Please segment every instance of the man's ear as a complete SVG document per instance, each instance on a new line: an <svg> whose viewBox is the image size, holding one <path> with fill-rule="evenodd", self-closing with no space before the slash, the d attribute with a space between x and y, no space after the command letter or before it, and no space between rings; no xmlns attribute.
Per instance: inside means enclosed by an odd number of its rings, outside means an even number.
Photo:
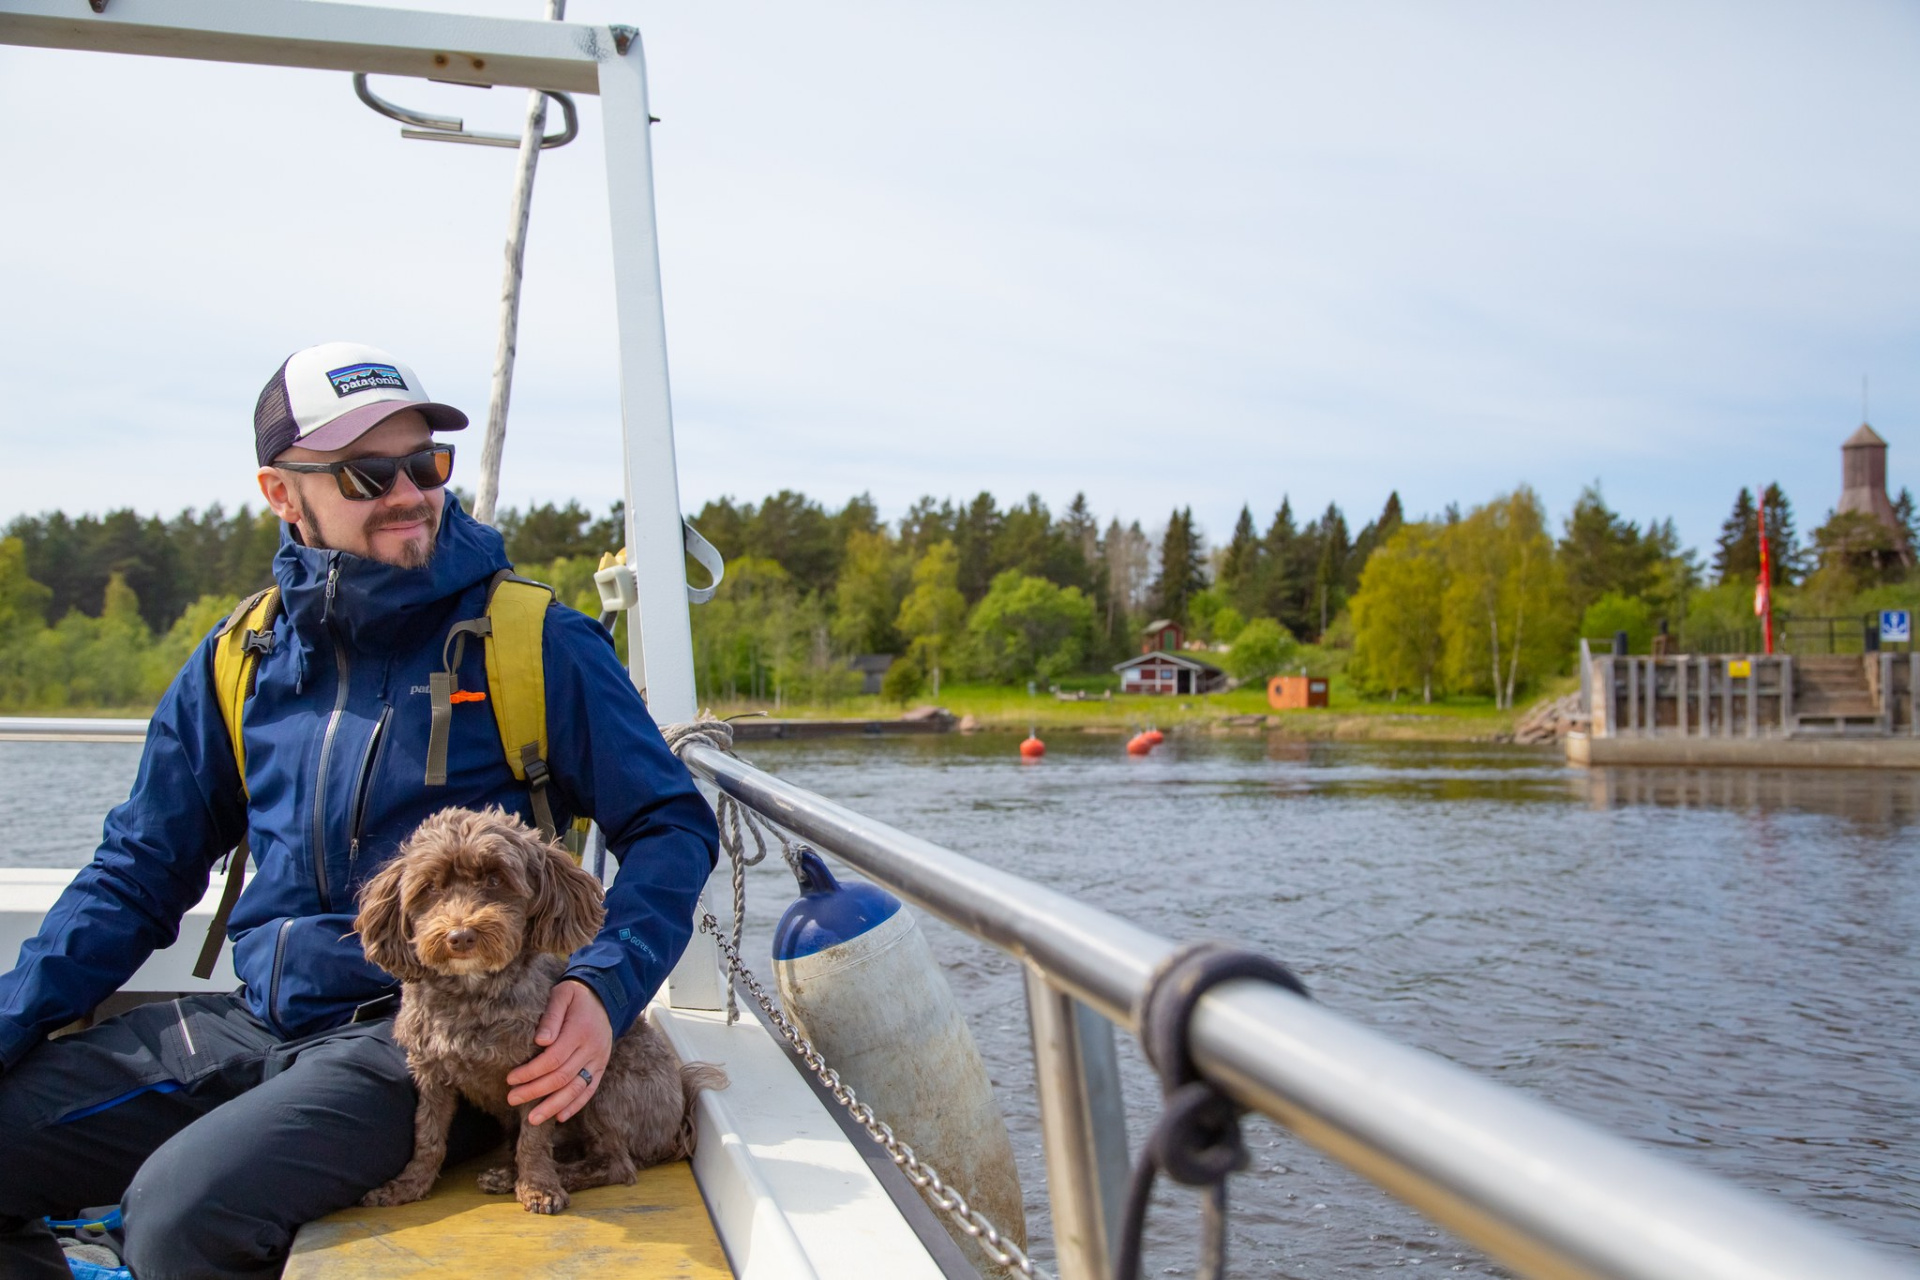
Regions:
<svg viewBox="0 0 1920 1280"><path fill-rule="evenodd" d="M264 499L276 516L284 522L296 525L300 522L303 514L295 491L287 474L271 466L263 466L257 470L257 481Z"/></svg>

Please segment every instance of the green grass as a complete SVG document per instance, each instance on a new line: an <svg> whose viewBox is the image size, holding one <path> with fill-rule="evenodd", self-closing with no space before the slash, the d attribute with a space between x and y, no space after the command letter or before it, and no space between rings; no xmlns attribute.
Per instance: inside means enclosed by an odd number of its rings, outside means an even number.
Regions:
<svg viewBox="0 0 1920 1280"><path fill-rule="evenodd" d="M1269 706L1263 683L1211 695L1169 696L1112 694L1111 700L1061 701L1043 689L1031 698L1023 686L945 682L937 699L924 693L912 705L936 704L959 716L971 715L982 728L1021 731L1032 728L1120 733L1156 726L1163 729L1225 726L1231 717L1263 716L1266 730L1300 738L1399 740L1484 740L1511 733L1520 714L1539 697L1557 696L1576 684L1572 677L1553 681L1516 711L1495 710L1492 698L1451 698L1430 703L1362 699L1341 674L1331 677L1328 708L1276 712ZM859 696L827 705L787 705L776 712L767 704L715 704L712 710L723 715L762 709L781 718L893 718L905 709L878 696ZM1061 681L1062 687L1101 690L1115 683L1108 676Z"/></svg>

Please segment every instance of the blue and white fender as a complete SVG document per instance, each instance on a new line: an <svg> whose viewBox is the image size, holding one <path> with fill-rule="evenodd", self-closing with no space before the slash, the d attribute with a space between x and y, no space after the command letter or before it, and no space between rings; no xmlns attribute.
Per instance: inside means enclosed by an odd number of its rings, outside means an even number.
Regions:
<svg viewBox="0 0 1920 1280"><path fill-rule="evenodd" d="M975 1041L912 913L894 896L871 884L838 884L817 852L804 848L799 855L802 897L787 909L773 936L773 969L786 1011L844 1081L894 1132L1008 1236L1025 1247L1026 1231L1021 1191L1007 1130ZM984 1274L1001 1273L944 1214L941 1221Z"/></svg>

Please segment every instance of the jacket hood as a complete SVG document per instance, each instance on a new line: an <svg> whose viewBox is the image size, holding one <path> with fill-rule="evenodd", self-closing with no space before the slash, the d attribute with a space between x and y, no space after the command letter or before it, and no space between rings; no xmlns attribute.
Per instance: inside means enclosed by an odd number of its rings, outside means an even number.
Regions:
<svg viewBox="0 0 1920 1280"><path fill-rule="evenodd" d="M447 611L462 593L510 566L500 533L468 516L453 493L448 491L433 558L421 569L405 569L342 551L312 549L296 539L291 526L283 524L281 544L273 562L273 574L281 589L284 612L303 636L302 649L310 647L304 638L331 624L339 636L361 648L384 648L416 640L422 632L439 629Z"/></svg>

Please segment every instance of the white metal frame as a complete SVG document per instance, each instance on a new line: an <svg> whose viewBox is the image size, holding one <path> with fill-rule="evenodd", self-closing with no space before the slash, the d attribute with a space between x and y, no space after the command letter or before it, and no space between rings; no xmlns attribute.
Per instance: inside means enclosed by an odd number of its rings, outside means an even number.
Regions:
<svg viewBox="0 0 1920 1280"><path fill-rule="evenodd" d="M638 33L629 28L452 15L297 0L109 0L98 14L83 0L0 0L0 44L382 74L599 94L605 137L626 480L627 562L636 575L646 625L630 626L630 666L658 721L690 720L696 708L681 526L653 194L646 77Z"/></svg>

